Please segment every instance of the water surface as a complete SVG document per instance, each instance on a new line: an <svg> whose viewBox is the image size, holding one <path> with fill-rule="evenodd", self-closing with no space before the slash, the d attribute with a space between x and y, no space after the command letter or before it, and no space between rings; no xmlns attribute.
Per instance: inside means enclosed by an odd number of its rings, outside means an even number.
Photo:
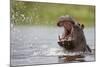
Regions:
<svg viewBox="0 0 100 67"><path fill-rule="evenodd" d="M73 55L76 53L70 53L66 52L66 54L61 47L59 47L59 45L57 43L58 39L58 35L61 34L62 34L63 30L63 29L55 27L51 27L39 26L16 26L12 28L11 26L11 64L12 66L21 65L29 65L44 64L59 63L69 63L67 62L66 62L62 59L59 58L59 56L66 55L64 54L69 55ZM95 48L94 45L95 44L94 40L95 42L94 37L94 29L93 27L91 28L87 28L84 30L87 42L87 44L91 47L89 48L93 49ZM94 58L94 52L91 54L86 54L86 57L82 59L85 61L92 61L96 60ZM81 62L79 61L70 61L73 62Z"/></svg>

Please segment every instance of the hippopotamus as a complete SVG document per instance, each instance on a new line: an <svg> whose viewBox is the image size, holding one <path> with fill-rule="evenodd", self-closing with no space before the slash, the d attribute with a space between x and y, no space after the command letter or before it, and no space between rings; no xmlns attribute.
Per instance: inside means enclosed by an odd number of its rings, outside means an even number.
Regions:
<svg viewBox="0 0 100 67"><path fill-rule="evenodd" d="M72 19L74 18L68 15L67 16L63 16L59 17L57 24L58 27L63 27L64 29L64 34L63 32L62 36L57 37L59 38L58 45L64 48L65 50L73 52L91 52L91 50L89 46L87 44L86 39L84 33L84 24L80 24L78 21L77 23L75 19Z"/></svg>

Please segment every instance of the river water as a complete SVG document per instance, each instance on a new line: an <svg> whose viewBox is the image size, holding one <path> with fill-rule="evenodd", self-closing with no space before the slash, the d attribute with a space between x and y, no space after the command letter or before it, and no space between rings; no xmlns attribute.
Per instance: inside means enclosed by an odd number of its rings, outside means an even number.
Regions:
<svg viewBox="0 0 100 67"><path fill-rule="evenodd" d="M66 55L64 54L69 55L73 55L76 53L65 53L61 47L60 48L58 44L57 43L58 39L58 35L62 33L63 31L63 29L61 28L54 27L38 26L14 26L16 27L11 27L11 41L10 45L11 49L11 66L24 65L30 65L45 64L60 63L68 63L70 62L65 62L64 60L59 58L59 56ZM92 50L94 51L95 47L95 36L94 31L96 30L92 27L93 28L86 28L84 31L87 42L87 43ZM86 61L93 61L95 60L95 56L93 51L92 54L87 54L85 58L83 58L85 62ZM80 62L80 60L76 61L69 61L72 62Z"/></svg>

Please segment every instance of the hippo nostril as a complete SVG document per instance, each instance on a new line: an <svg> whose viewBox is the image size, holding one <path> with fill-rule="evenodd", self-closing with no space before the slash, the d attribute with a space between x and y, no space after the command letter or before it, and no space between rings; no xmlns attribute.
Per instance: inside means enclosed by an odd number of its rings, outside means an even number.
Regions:
<svg viewBox="0 0 100 67"><path fill-rule="evenodd" d="M58 24L57 22L57 26L60 26L59 22Z"/></svg>

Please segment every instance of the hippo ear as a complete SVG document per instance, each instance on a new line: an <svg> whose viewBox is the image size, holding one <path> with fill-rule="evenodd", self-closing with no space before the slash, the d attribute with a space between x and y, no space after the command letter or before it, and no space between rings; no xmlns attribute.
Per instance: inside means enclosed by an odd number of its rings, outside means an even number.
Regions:
<svg viewBox="0 0 100 67"><path fill-rule="evenodd" d="M81 27L82 31L84 28L84 24L82 24Z"/></svg>

